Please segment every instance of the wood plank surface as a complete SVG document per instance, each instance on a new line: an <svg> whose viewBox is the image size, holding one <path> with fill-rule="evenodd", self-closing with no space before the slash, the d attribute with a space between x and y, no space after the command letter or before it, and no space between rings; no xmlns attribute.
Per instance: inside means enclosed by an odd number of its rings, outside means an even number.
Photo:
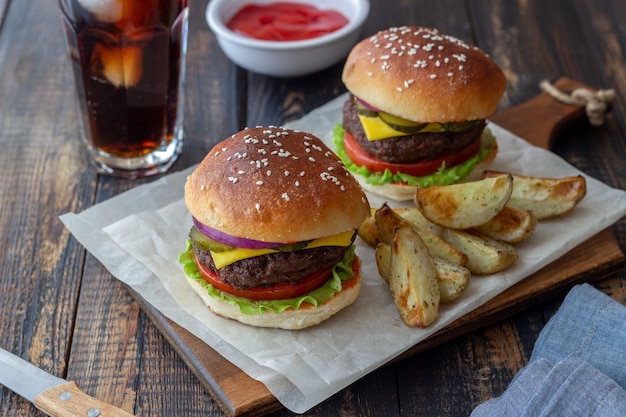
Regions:
<svg viewBox="0 0 626 417"><path fill-rule="evenodd" d="M550 299L570 288L574 284L602 279L614 274L624 266L624 255L610 230L605 230L573 250L554 263L537 272L474 311L451 324L425 341L415 346L399 357L396 361L437 346L449 340L497 321L530 307ZM143 308L179 354L228 415L237 416L263 415L281 408L280 403L275 399L263 384L248 377L245 373L223 358L213 349L179 326L167 319L130 289ZM512 131L535 145L547 148L557 134L573 124L581 122L586 116L584 108L560 103L546 93L542 93L525 103L496 114L492 119L497 124ZM555 82L555 87L564 92L570 92L578 88L594 89L574 80L563 78Z"/></svg>
<svg viewBox="0 0 626 417"><path fill-rule="evenodd" d="M229 415L213 397L194 367L221 369L218 381L230 378L230 389L252 389L260 383L243 378L237 369L223 369L219 356L207 355L177 330L162 331L171 325L145 308L69 235L56 216L69 211L77 212L154 178L134 182L96 175L88 163L79 138L73 87L56 0L0 0L0 261L0 345L56 375L75 380L86 392L140 416L221 417ZM582 122L562 131L551 142L552 150L582 171L611 186L626 190L626 24L626 3L622 0L475 0L405 1L371 0L372 9L363 29L364 37L385 27L409 24L429 26L474 43L490 54L505 72L509 84L499 110L506 111L537 96L541 80L555 81L563 75L597 88L615 88L618 98L603 126L596 128ZM456 417L468 414L478 404L503 392L519 369L526 364L538 334L560 305L566 287L557 295L541 289L542 302L536 297L514 308L522 311L468 333L450 336L449 340L374 371L303 415L307 417L332 416L395 416ZM209 0L191 1L185 115L185 141L183 153L171 171L178 171L197 163L216 142L247 125L283 123L300 117L345 91L340 79L341 64L303 78L277 79L256 75L238 68L223 55L203 16ZM591 268L588 278L597 288L622 303L626 302L626 270L602 261ZM278 406L266 393L230 405L251 415L271 412L272 417L294 417L293 413ZM0 387L0 417L44 416L32 404ZM622 251L626 248L626 218L596 239L616 240ZM181 344L180 337L197 353L195 362L176 351ZM562 272L560 264L545 273ZM605 279L603 275L615 267L616 273ZM588 255L581 248L580 261Z"/></svg>

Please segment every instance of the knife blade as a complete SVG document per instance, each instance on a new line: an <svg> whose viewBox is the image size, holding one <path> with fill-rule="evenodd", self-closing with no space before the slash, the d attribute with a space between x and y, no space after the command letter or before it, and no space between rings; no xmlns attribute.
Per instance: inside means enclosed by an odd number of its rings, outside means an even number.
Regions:
<svg viewBox="0 0 626 417"><path fill-rule="evenodd" d="M56 377L0 347L0 384L11 390L31 402L40 410L52 417L87 417L110 416L130 417L134 415L123 410L96 399L82 392L75 382Z"/></svg>

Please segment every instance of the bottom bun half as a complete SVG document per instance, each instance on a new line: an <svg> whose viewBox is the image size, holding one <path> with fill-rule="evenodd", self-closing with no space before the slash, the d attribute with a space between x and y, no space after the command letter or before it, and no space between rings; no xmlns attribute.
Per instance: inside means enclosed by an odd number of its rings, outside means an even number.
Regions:
<svg viewBox="0 0 626 417"><path fill-rule="evenodd" d="M298 309L290 308L279 313L268 311L262 314L252 315L242 313L238 305L222 300L211 297L203 286L201 282L185 276L191 287L202 299L212 312L218 315L238 321L245 324L257 327L264 327L297 330L317 325L334 315L354 302L360 293L361 283L360 260L359 267L354 269L357 273L354 277L342 283L343 289L322 305L316 307L310 304L304 304Z"/></svg>

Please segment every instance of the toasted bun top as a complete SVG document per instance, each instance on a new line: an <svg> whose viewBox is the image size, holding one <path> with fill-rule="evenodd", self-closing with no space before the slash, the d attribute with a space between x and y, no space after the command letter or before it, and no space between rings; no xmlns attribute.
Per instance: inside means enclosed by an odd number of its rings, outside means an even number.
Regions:
<svg viewBox="0 0 626 417"><path fill-rule="evenodd" d="M269 242L296 242L334 235L358 227L369 214L369 203L358 183L347 170L336 155L318 138L310 134L277 127L259 127L245 129L224 140L213 148L187 179L185 186L185 202L190 213L203 224L233 236Z"/></svg>
<svg viewBox="0 0 626 417"><path fill-rule="evenodd" d="M351 51L344 66L342 79L348 90L371 105L385 112L416 122L457 122L487 118L495 112L506 87L506 80L502 71L492 59L479 49L451 36L443 35L434 29L405 26L382 31L358 43Z"/></svg>

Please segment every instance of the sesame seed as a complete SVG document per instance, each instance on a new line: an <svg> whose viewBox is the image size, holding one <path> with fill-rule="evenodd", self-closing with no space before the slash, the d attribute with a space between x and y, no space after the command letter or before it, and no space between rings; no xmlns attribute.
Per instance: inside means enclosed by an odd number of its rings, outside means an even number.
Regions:
<svg viewBox="0 0 626 417"><path fill-rule="evenodd" d="M205 190L205 186L203 185L201 185L200 188L200 190Z"/></svg>
<svg viewBox="0 0 626 417"><path fill-rule="evenodd" d="M316 162L315 158L311 157L310 157L307 159L311 162Z"/></svg>
<svg viewBox="0 0 626 417"><path fill-rule="evenodd" d="M287 193L283 193L282 196L282 198L286 200L286 201L290 201L289 195Z"/></svg>
<svg viewBox="0 0 626 417"><path fill-rule="evenodd" d="M433 73L429 75L430 80L431 79L433 79L437 78L437 75Z"/></svg>
<svg viewBox="0 0 626 417"><path fill-rule="evenodd" d="M264 183L263 181L259 180L260 181L256 181L255 184L258 185L263 185Z"/></svg>
<svg viewBox="0 0 626 417"><path fill-rule="evenodd" d="M289 176L290 174L290 172L286 170L284 173L285 176Z"/></svg>
<svg viewBox="0 0 626 417"><path fill-rule="evenodd" d="M236 183L238 180L238 178L236 177L229 176L228 179L230 181L233 183Z"/></svg>
<svg viewBox="0 0 626 417"><path fill-rule="evenodd" d="M271 172L272 174L271 170L267 170L266 174L267 176L271 176Z"/></svg>
<svg viewBox="0 0 626 417"><path fill-rule="evenodd" d="M260 211L260 207L261 207L259 203L256 203L255 206L256 210L259 211Z"/></svg>

